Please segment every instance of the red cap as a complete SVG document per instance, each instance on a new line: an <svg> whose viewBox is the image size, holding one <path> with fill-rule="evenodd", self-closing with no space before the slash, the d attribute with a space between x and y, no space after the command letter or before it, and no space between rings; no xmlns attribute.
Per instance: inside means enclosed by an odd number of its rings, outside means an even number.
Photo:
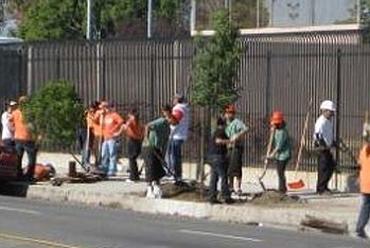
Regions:
<svg viewBox="0 0 370 248"><path fill-rule="evenodd" d="M234 104L230 104L225 107L225 112L228 113L236 113L236 106Z"/></svg>
<svg viewBox="0 0 370 248"><path fill-rule="evenodd" d="M279 111L274 111L271 117L270 122L271 125L278 125L283 123L284 119L283 113Z"/></svg>

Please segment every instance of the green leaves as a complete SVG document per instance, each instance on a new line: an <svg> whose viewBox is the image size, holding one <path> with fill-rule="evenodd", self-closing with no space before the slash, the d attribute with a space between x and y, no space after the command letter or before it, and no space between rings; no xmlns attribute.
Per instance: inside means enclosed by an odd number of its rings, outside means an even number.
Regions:
<svg viewBox="0 0 370 248"><path fill-rule="evenodd" d="M24 39L29 41L38 40L63 39L81 39L85 38L86 24L87 1L73 0L17 0L17 3L12 8L22 12L22 17L19 30L19 35ZM95 20L97 30L109 37L114 36L125 23L129 23L138 19L145 23L147 7L147 0L94 0L94 6ZM180 6L180 0L155 0L154 11L157 16L170 20L174 19Z"/></svg>
<svg viewBox="0 0 370 248"><path fill-rule="evenodd" d="M83 105L78 101L78 97L72 85L66 81L53 81L50 82L38 92L31 96L31 98L22 108L27 122L32 123L32 133L37 137L41 134L43 141L51 145L62 145L67 147L72 145L75 141L76 137L76 131L82 120L83 114Z"/></svg>
<svg viewBox="0 0 370 248"><path fill-rule="evenodd" d="M241 49L237 39L238 35L238 32L235 26L230 23L228 15L226 11L217 11L214 17L214 21L216 34L206 41L202 38L198 38L196 41L197 47L197 52L194 65L194 82L192 94L192 102L201 106L207 106L215 110L221 110L224 106L237 100L238 96L238 90L235 85L235 79L240 59Z"/></svg>
<svg viewBox="0 0 370 248"><path fill-rule="evenodd" d="M83 1L67 0L59 1L61 0L36 0L25 8L23 17L20 25L19 32L20 36L26 40L36 40L59 39L83 38L84 16L86 9L85 5Z"/></svg>
<svg viewBox="0 0 370 248"><path fill-rule="evenodd" d="M363 26L363 39L364 43L370 43L370 0L361 0L360 5L361 14L360 19L361 19L361 23Z"/></svg>

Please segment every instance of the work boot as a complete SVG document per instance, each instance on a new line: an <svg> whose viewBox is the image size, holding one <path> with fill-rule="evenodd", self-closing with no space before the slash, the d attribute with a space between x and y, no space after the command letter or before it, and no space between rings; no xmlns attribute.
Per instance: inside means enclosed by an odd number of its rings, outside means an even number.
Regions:
<svg viewBox="0 0 370 248"><path fill-rule="evenodd" d="M215 198L211 198L210 200L209 198L209 203L213 205L216 204L222 204L222 202Z"/></svg>
<svg viewBox="0 0 370 248"><path fill-rule="evenodd" d="M323 190L325 191L318 192L318 194L324 196L328 196L332 195L332 192L329 190Z"/></svg>
<svg viewBox="0 0 370 248"><path fill-rule="evenodd" d="M226 198L224 201L225 204L233 204L236 202L234 200L230 198Z"/></svg>
<svg viewBox="0 0 370 248"><path fill-rule="evenodd" d="M234 200L239 200L240 198L238 194L236 193L238 192L232 191L231 194L231 198Z"/></svg>
<svg viewBox="0 0 370 248"><path fill-rule="evenodd" d="M155 198L155 196L153 192L153 187L152 186L148 186L147 189L146 194L146 198L153 198L151 199Z"/></svg>
<svg viewBox="0 0 370 248"><path fill-rule="evenodd" d="M366 231L356 231L356 236L359 238L364 239L368 239L368 237L366 233L364 232Z"/></svg>
<svg viewBox="0 0 370 248"><path fill-rule="evenodd" d="M160 189L159 185L155 184L154 186L153 184L153 190L154 198L159 199L161 199L163 194L161 188Z"/></svg>

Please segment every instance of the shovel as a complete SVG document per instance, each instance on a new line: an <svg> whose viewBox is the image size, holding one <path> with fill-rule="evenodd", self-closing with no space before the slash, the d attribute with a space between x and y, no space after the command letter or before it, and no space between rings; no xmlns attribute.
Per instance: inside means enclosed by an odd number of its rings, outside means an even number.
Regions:
<svg viewBox="0 0 370 248"><path fill-rule="evenodd" d="M297 178L298 171L301 159L303 149L305 140L305 136L308 128L308 123L311 109L312 103L312 99L311 99L309 104L309 108L306 115L305 119L304 126L300 142L296 164L294 174L294 178ZM305 185L304 180L300 179L289 183L288 182L288 187L291 189L300 189L306 186Z"/></svg>
<svg viewBox="0 0 370 248"><path fill-rule="evenodd" d="M271 150L273 138L274 137L275 129L271 129L270 132L269 140L266 154L266 158L264 162L264 168L262 173L259 177L258 180L260 185L264 192L265 190L266 192L266 188L262 180L266 174L268 166L269 161L267 157L269 154Z"/></svg>

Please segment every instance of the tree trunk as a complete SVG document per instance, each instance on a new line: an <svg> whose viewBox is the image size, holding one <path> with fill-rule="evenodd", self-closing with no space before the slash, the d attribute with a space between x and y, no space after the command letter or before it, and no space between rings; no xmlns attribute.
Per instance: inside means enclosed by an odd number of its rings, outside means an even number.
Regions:
<svg viewBox="0 0 370 248"><path fill-rule="evenodd" d="M209 139L211 132L211 109L208 107L204 108L202 108L203 120L201 124L201 154L199 168L199 173L198 180L200 183L200 189L201 199L202 199L204 195L204 191L205 187L204 182L206 178L205 173L206 158L208 151L208 145Z"/></svg>

